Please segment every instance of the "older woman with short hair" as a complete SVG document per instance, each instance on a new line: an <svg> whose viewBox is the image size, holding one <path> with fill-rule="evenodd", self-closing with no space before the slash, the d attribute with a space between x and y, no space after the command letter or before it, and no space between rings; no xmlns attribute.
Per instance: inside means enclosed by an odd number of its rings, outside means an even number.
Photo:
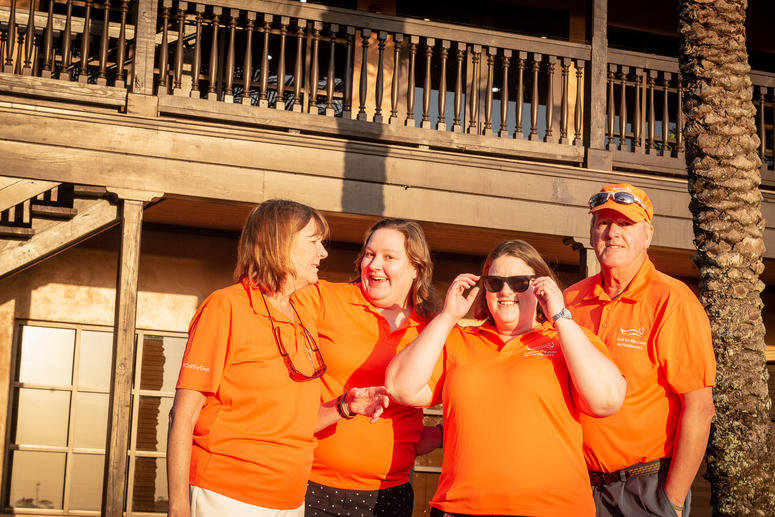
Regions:
<svg viewBox="0 0 775 517"><path fill-rule="evenodd" d="M202 304L192 319L172 410L168 446L169 516L207 516L236 515L262 517L301 517L304 513L303 501L315 444L314 431L341 418L331 404L321 408L319 377L327 370L318 346L314 319L290 300L295 290L318 281L318 264L328 255L322 243L328 232L327 221L314 209L292 201L269 200L256 207L246 220L238 246L238 262L233 275L238 283L212 293ZM383 388L354 389L349 411L378 417L387 402Z"/></svg>

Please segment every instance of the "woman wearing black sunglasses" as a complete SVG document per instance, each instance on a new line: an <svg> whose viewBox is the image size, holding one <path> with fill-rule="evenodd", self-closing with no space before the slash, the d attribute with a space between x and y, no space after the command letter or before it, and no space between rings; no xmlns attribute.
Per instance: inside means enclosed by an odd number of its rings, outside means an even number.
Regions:
<svg viewBox="0 0 775 517"><path fill-rule="evenodd" d="M315 209L291 201L269 200L256 207L245 222L238 248L238 261L234 275L238 283L210 294L192 319L170 420L168 458L169 516L209 516L236 515L262 517L301 517L304 513L303 503L315 442L313 432L339 419L337 400L321 406L321 375L327 370L318 346L314 318L292 303L291 295L298 289L318 281L318 264L328 255L322 243L328 232L327 222ZM352 390L347 411L378 418L387 403L384 387Z"/></svg>
<svg viewBox="0 0 775 517"><path fill-rule="evenodd" d="M443 398L444 452L441 476L430 515L565 516L594 516L595 510L583 456L579 413L583 412L600 417L614 413L621 406L627 385L599 339L573 322L551 269L532 246L521 240L503 242L488 255L481 279L484 290L477 287L480 277L470 274L459 275L448 290L443 311L425 329L420 336L390 363L385 383L396 402L424 406ZM463 328L456 324L473 305L475 318L486 320L481 326Z"/></svg>

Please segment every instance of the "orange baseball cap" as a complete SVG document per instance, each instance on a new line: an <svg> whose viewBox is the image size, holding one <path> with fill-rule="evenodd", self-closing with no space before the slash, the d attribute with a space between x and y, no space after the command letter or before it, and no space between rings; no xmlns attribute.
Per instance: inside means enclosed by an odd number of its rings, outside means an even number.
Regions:
<svg viewBox="0 0 775 517"><path fill-rule="evenodd" d="M653 205L647 194L642 190L629 184L610 184L605 186L597 193L592 196L589 201L590 213L606 209L613 210L623 215L634 222L645 221L650 223L653 217Z"/></svg>

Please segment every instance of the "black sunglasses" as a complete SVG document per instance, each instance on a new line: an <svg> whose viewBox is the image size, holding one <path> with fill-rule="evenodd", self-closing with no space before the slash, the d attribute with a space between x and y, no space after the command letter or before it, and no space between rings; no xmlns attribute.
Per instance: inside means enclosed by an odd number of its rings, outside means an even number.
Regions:
<svg viewBox="0 0 775 517"><path fill-rule="evenodd" d="M287 351L282 342L280 330L276 328L267 303L263 293L261 293L265 305L272 329L272 332L279 350L280 354L292 380L298 382L303 382L321 377L326 372L327 367L315 339L304 325L295 308L291 302L291 304L295 317L302 329L306 343L306 347L311 361L316 365L312 375L307 375L296 369ZM315 357L313 361L312 353Z"/></svg>
<svg viewBox="0 0 775 517"><path fill-rule="evenodd" d="M612 192L600 192L593 195L588 202L589 208L592 209L605 203L611 198L615 203L624 205L637 204L645 210L647 210L645 203L639 198L630 192L622 191L616 191Z"/></svg>
<svg viewBox="0 0 775 517"><path fill-rule="evenodd" d="M483 275L481 278L486 291L491 292L500 292L503 288L504 284L507 283L513 292L520 293L526 291L530 285L530 281L535 278L537 278L537 275L521 275L504 277L502 276Z"/></svg>

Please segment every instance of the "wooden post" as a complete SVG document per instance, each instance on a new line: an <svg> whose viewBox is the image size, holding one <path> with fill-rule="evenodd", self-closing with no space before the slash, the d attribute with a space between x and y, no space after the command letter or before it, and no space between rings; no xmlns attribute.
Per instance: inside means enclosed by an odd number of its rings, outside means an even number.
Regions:
<svg viewBox="0 0 775 517"><path fill-rule="evenodd" d="M563 243L579 253L579 273L580 279L586 278L595 275L601 271L600 266L593 248L592 249L589 237L563 237Z"/></svg>
<svg viewBox="0 0 775 517"><path fill-rule="evenodd" d="M607 32L607 10L608 0L592 0L591 29L591 58L586 76L587 80L585 100L588 104L584 114L585 124L586 168L608 170L612 169L612 153L605 149L606 97L608 55Z"/></svg>
<svg viewBox="0 0 775 517"><path fill-rule="evenodd" d="M118 265L113 344L113 358L111 372L112 387L109 401L108 434L106 453L102 505L102 515L109 517L121 517L125 506L125 494L127 465L128 439L130 432L132 368L137 304L138 269L139 265L143 201L134 199L122 199L121 204L121 240Z"/></svg>

